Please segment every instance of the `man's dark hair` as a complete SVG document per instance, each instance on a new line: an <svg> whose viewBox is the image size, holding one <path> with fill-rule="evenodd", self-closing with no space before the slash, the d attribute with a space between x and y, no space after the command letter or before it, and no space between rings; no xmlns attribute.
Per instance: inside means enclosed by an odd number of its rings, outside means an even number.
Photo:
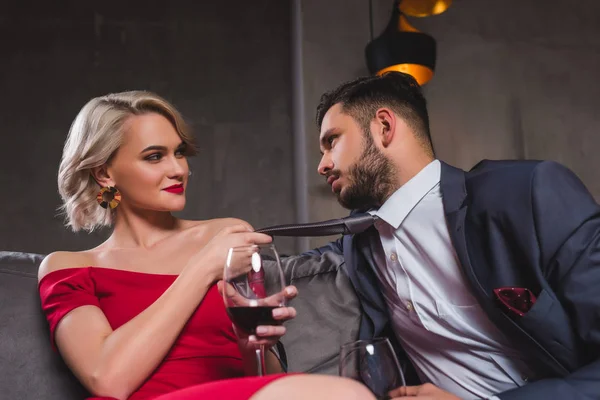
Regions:
<svg viewBox="0 0 600 400"><path fill-rule="evenodd" d="M404 119L413 130L415 135L429 151L433 152L429 126L429 119L425 100L420 87L412 76L398 72L389 72L382 76L374 76L362 77L345 83L333 90L322 95L317 110L316 121L320 130L325 115L330 108L339 103L341 104L343 112L354 118L359 124L366 135L370 135L370 124L373 119L377 110L382 107L388 107Z"/></svg>

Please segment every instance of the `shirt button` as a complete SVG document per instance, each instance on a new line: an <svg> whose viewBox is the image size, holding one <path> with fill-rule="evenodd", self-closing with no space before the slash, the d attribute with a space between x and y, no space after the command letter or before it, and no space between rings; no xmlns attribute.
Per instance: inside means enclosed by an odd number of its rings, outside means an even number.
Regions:
<svg viewBox="0 0 600 400"><path fill-rule="evenodd" d="M524 382L528 382L529 378L526 376L522 376L521 378Z"/></svg>
<svg viewBox="0 0 600 400"><path fill-rule="evenodd" d="M413 303L410 301L406 303L406 307L407 311L412 312L414 308Z"/></svg>
<svg viewBox="0 0 600 400"><path fill-rule="evenodd" d="M395 253L391 253L390 258L392 262L396 262L398 258L396 253L394 252Z"/></svg>

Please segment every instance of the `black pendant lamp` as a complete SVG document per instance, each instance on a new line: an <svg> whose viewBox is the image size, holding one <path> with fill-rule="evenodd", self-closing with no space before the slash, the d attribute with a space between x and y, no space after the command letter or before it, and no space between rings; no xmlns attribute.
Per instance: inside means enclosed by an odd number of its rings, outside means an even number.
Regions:
<svg viewBox="0 0 600 400"><path fill-rule="evenodd" d="M418 30L408 23L405 15L424 16L438 14L444 11L451 4L451 0L395 0L391 18L383 33L368 44L365 51L368 68L371 74L381 75L392 70L411 74L420 85L427 83L433 76L435 68L436 56L436 42L433 37Z"/></svg>

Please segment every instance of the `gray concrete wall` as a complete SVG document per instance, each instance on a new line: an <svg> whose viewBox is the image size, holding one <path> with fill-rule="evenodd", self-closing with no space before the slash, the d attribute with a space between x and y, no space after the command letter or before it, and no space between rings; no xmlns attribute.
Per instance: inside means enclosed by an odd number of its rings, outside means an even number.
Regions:
<svg viewBox="0 0 600 400"><path fill-rule="evenodd" d="M62 220L57 215L56 171L67 130L77 111L89 98L109 92L131 89L151 89L173 101L193 125L201 146L201 154L190 162L194 171L188 207L183 215L190 218L237 216L259 226L292 221L304 214L310 221L346 215L316 171L319 156L314 111L322 92L365 73L364 48L369 40L368 0L273 0L210 2L188 0L175 2L107 2L90 5L36 1L24 6L4 6L0 15L0 133L3 155L0 159L0 185L5 191L0 201L0 249L46 252L56 249L81 249L99 242L107 233L74 235L62 227ZM557 0L458 0L441 16L411 20L416 27L433 35L438 43L437 73L424 90L429 101L433 140L440 159L466 169L482 158L540 158L558 160L573 169L599 199L600 191L595 153L599 143L600 118L596 112L600 90L597 83L600 69L600 1L581 0L569 6ZM306 152L296 163L301 170L294 175L292 125L291 7L299 2L301 27L298 56L302 87L300 125ZM389 16L392 0L373 0L375 35L379 34ZM306 213L296 210L294 183L303 175L306 180ZM294 240L276 239L285 252L294 250ZM311 239L300 247L305 248L322 243L327 239Z"/></svg>
<svg viewBox="0 0 600 400"><path fill-rule="evenodd" d="M4 188L0 201L0 250L14 250L46 253L57 249L70 250L87 248L100 242L108 232L75 235L62 226L62 219L55 214L60 203L56 187L56 175L64 141L71 122L84 103L93 97L115 91L142 89L155 91L173 102L190 122L200 145L200 155L191 161L192 175L185 217L199 219L228 216L242 217L258 227L294 219L292 160L290 58L289 42L290 8L288 2L276 0L236 1L162 1L54 2L40 1L3 4L0 20L0 135L2 146L0 161L0 187ZM277 240L285 253L294 250L293 239Z"/></svg>
<svg viewBox="0 0 600 400"><path fill-rule="evenodd" d="M330 188L325 182L324 178L317 174L317 166L320 159L318 133L315 123L315 111L321 94L343 82L368 73L364 60L364 49L369 37L368 2L364 0L330 0L323 2L316 0L302 0L303 41L304 99L306 135L306 169L308 192L308 214L311 221L322 220L344 216L349 213L340 207L335 200ZM312 248L336 237L311 238L307 246Z"/></svg>
<svg viewBox="0 0 600 400"><path fill-rule="evenodd" d="M458 167L468 169L481 159L522 158L555 160L565 164L577 173L595 196L600 200L599 159L596 154L600 146L600 86L597 82L600 76L600 0L581 0L571 4L555 0L541 2L536 0L456 0L446 13L433 17L411 20L414 26L433 35L438 43L437 69L434 77L424 88L428 100L433 140L439 158ZM313 221L347 214L335 201L323 179L315 173L319 157L314 113L320 94L346 80L367 73L364 58L364 48L369 40L368 0L303 0L305 88L305 118L307 126L307 172L310 190L309 213ZM375 36L379 34L389 19L392 0L373 0ZM316 246L327 239L312 239L309 245Z"/></svg>

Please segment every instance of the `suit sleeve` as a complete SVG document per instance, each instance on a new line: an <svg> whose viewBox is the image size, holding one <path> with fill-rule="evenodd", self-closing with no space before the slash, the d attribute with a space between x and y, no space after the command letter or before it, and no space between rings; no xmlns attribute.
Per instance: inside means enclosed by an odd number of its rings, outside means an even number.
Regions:
<svg viewBox="0 0 600 400"><path fill-rule="evenodd" d="M343 255L343 242L342 238L337 240L329 243L324 246L314 249L308 251L303 255L311 255L315 256L324 254L328 252L332 252L336 254Z"/></svg>
<svg viewBox="0 0 600 400"><path fill-rule="evenodd" d="M531 183L531 198L534 222L540 253L540 267L556 296L570 317L572 328L585 354L585 364L563 378L543 379L497 395L502 400L513 400L559 398L579 400L600 398L600 208L584 185L570 170L554 162L543 162L536 167Z"/></svg>

